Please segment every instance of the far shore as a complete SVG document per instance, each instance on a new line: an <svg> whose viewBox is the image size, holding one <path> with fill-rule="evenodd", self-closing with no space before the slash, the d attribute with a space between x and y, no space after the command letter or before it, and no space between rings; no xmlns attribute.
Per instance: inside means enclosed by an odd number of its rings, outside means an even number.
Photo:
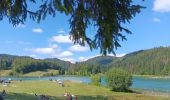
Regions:
<svg viewBox="0 0 170 100"><path fill-rule="evenodd" d="M132 75L135 77L142 77L147 78L160 79L170 79L170 76L168 75Z"/></svg>
<svg viewBox="0 0 170 100"><path fill-rule="evenodd" d="M165 92L167 91L162 91L154 90L144 89L132 88L132 91L134 91L134 93L139 94L141 94L153 96L159 96L166 97L170 97L170 91Z"/></svg>
<svg viewBox="0 0 170 100"><path fill-rule="evenodd" d="M44 77L59 76L68 76L81 77L77 75L60 75L58 74L58 70L53 70L41 71L37 71L24 74L12 75L10 75L12 71L10 70L0 70L0 77ZM170 79L170 76L168 75L141 75L133 74L133 77L142 77L146 78L161 79ZM103 76L103 74L100 75ZM52 72L52 76L51 74Z"/></svg>

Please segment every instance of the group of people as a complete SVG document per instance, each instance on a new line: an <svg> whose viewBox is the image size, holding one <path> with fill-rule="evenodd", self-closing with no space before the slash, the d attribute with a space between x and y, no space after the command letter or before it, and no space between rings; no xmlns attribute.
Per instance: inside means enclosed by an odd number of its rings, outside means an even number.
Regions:
<svg viewBox="0 0 170 100"><path fill-rule="evenodd" d="M70 93L66 93L63 95L67 97L67 100L78 100L78 97L74 95L71 95Z"/></svg>
<svg viewBox="0 0 170 100"><path fill-rule="evenodd" d="M63 81L60 80L62 79L52 80L54 79L49 79L49 81L52 81L57 83L61 86L64 87L65 86Z"/></svg>
<svg viewBox="0 0 170 100"><path fill-rule="evenodd" d="M78 97L69 93L65 93L64 96L67 97L67 100L78 100ZM52 81L57 83L61 86L64 87L65 86L63 81L60 79L54 80L50 78L49 81Z"/></svg>
<svg viewBox="0 0 170 100"><path fill-rule="evenodd" d="M0 100L4 100L5 95L6 97L6 92L3 88L1 95L0 93Z"/></svg>
<svg viewBox="0 0 170 100"><path fill-rule="evenodd" d="M35 94L35 97L36 95L39 99L40 100L50 100L50 97L45 95L39 95Z"/></svg>

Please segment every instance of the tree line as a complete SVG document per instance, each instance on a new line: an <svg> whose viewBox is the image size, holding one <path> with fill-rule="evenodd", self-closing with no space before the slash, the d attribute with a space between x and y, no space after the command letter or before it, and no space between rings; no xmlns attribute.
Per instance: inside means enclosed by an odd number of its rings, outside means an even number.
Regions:
<svg viewBox="0 0 170 100"><path fill-rule="evenodd" d="M30 57L18 56L4 55L0 55L0 70L4 70L11 69L13 74L23 74L35 71L42 71L48 69L52 69L59 70L60 75L61 74L65 74L64 73L63 71L67 69L65 68L69 66L64 66L63 63L60 63L53 61L48 60L34 59Z"/></svg>
<svg viewBox="0 0 170 100"><path fill-rule="evenodd" d="M55 69L60 71L60 74L75 75L85 76L93 74L103 73L107 72L111 68L116 68L123 69L127 71L132 74L147 75L170 75L170 47L158 47L160 48L156 48L147 50L142 50L125 55L127 56L121 57L101 56L90 59L84 62L78 62L74 64L73 64L69 62L60 60L56 58L46 59L43 60L39 59L34 59L30 57L22 56L0 55L0 70L3 70L10 69L15 73L19 73L23 74L28 73L34 71L39 71L47 69Z"/></svg>
<svg viewBox="0 0 170 100"><path fill-rule="evenodd" d="M84 74L84 73L88 72L88 74L92 73L104 73L111 69L112 68L117 68L125 70L132 74L145 75L170 75L170 47L159 47L155 48L146 50L142 50L130 53L123 57L115 57L101 56L90 59L84 62L79 63L75 64L78 66L75 68L71 68L72 73L80 73L80 72Z"/></svg>

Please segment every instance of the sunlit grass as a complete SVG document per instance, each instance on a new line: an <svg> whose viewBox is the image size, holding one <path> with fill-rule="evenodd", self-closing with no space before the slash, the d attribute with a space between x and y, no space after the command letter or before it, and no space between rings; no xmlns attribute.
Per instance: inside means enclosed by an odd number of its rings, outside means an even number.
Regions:
<svg viewBox="0 0 170 100"><path fill-rule="evenodd" d="M8 87L0 86L0 90L1 92L4 88L5 89L8 95L6 100L37 100L37 97L33 95L36 94L43 94L51 96L52 100L66 100L66 97L63 96L64 93L68 92L74 95L77 95L79 99L80 100L169 100L170 98L166 98L162 97L145 95L141 94L126 93L118 92L113 92L108 89L109 88L95 86L81 83L74 83L69 81L65 81L65 87L62 87L57 84L57 83L50 81L26 81L18 82L20 81L15 81ZM13 99L16 98L18 99Z"/></svg>
<svg viewBox="0 0 170 100"><path fill-rule="evenodd" d="M31 72L24 74L20 74L16 76L27 77L33 77L46 76L52 76L59 75L59 70L50 69L46 69L48 70L38 71ZM2 77L6 76L10 76L10 75L12 72L12 70L0 70L0 76L4 76Z"/></svg>
<svg viewBox="0 0 170 100"><path fill-rule="evenodd" d="M9 76L12 71L10 70L0 70L0 76Z"/></svg>
<svg viewBox="0 0 170 100"><path fill-rule="evenodd" d="M50 69L52 70L49 69L48 70L40 71L31 72L26 74L21 75L23 76L32 77L45 76L59 75L59 70L54 70Z"/></svg>

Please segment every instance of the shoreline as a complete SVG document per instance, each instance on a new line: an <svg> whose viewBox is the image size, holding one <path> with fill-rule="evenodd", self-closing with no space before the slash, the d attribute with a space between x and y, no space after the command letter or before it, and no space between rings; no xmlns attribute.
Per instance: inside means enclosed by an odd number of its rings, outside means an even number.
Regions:
<svg viewBox="0 0 170 100"><path fill-rule="evenodd" d="M134 77L141 77L146 78L159 79L170 79L170 76L168 75L131 75Z"/></svg>
<svg viewBox="0 0 170 100"><path fill-rule="evenodd" d="M132 88L132 91L137 94L141 94L153 96L157 96L170 97L170 91L165 92L167 91L155 90L144 89Z"/></svg>
<svg viewBox="0 0 170 100"><path fill-rule="evenodd" d="M28 78L32 77L30 78L44 77L59 77L57 76L61 77L59 76L64 77L88 77L90 76L85 76L71 75L60 75L46 76L40 76L42 75L38 76L34 76L30 75L31 76L27 75L29 76L25 75L15 75L11 76L7 75L0 75L0 77L9 77L22 78ZM170 76L166 75L168 76L151 75L131 75L134 77L149 78L154 79L170 79Z"/></svg>

